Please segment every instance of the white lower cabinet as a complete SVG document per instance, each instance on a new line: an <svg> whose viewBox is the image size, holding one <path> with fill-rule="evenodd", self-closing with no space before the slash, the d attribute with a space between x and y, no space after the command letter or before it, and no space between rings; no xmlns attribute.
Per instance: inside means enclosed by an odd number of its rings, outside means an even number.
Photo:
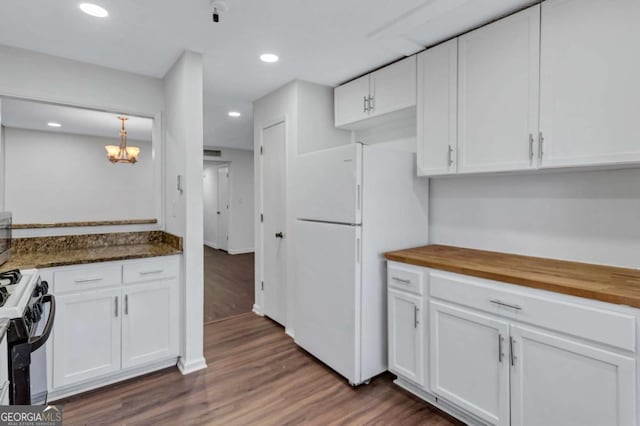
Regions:
<svg viewBox="0 0 640 426"><path fill-rule="evenodd" d="M60 295L56 297L57 306L53 342L53 387L60 387L73 384L119 371L121 367L121 324L119 308L119 301L121 294L120 288L115 288L76 294Z"/></svg>
<svg viewBox="0 0 640 426"><path fill-rule="evenodd" d="M122 367L126 368L144 364L155 360L177 355L178 347L178 331L179 321L177 301L178 297L178 290L176 284L166 281L145 284L133 285L124 289L123 294L122 347Z"/></svg>
<svg viewBox="0 0 640 426"><path fill-rule="evenodd" d="M389 290L388 295L389 331L389 369L419 385L424 385L424 329L422 297L395 290Z"/></svg>
<svg viewBox="0 0 640 426"><path fill-rule="evenodd" d="M457 274L390 262L389 267L390 288L392 278L418 282L421 295L389 288L389 370L398 375L398 385L470 424L529 426L638 426L638 364L639 358L637 346L640 313L638 309L528 288ZM428 325L421 331L411 323L416 308L428 311Z"/></svg>
<svg viewBox="0 0 640 426"><path fill-rule="evenodd" d="M430 301L431 388L433 392L459 407L464 409L491 424L502 425L509 425L509 362L505 348L509 327L508 322L495 319L490 316L475 313L469 309L459 308L435 301Z"/></svg>
<svg viewBox="0 0 640 426"><path fill-rule="evenodd" d="M180 257L169 257L67 267L46 271L52 278L53 292L56 296L57 306L55 322L51 341L47 349L51 383L48 390L53 397L66 396L139 374L163 367L177 359L179 352L180 299L179 290Z"/></svg>
<svg viewBox="0 0 640 426"><path fill-rule="evenodd" d="M536 425L556 426L576 425L585 426L620 425L636 425L636 358L619 354L548 332L521 326L511 326L515 362L511 370L512 425Z"/></svg>

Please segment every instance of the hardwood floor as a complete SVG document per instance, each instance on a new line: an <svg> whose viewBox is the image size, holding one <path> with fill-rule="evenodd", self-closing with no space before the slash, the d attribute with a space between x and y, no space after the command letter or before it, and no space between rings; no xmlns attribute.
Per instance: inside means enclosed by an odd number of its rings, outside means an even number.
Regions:
<svg viewBox="0 0 640 426"><path fill-rule="evenodd" d="M297 424L326 425L330 424L431 425L441 426L455 424L454 420L392 384L393 377L388 373L376 378L368 385L352 388L340 377L295 345L279 325L250 313L205 325L205 352L208 369L183 377L175 367L106 388L64 400L64 424L69 425L123 424L220 425L270 425Z"/></svg>
<svg viewBox="0 0 640 426"><path fill-rule="evenodd" d="M205 323L244 313L251 312L254 302L254 257L252 253L248 254L230 255L222 251L205 246L204 251L204 319Z"/></svg>

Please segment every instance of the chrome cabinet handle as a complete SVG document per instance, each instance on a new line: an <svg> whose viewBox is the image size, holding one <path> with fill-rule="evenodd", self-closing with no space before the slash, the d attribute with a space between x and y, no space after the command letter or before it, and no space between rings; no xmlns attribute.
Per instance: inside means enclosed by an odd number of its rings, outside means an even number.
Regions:
<svg viewBox="0 0 640 426"><path fill-rule="evenodd" d="M144 271L138 273L141 275L148 275L161 273L164 271L162 270L153 270L149 271Z"/></svg>
<svg viewBox="0 0 640 426"><path fill-rule="evenodd" d="M399 282L403 284L407 284L407 285L411 284L411 281L408 279L404 279L397 277L393 276L395 277L392 277L392 280Z"/></svg>
<svg viewBox="0 0 640 426"><path fill-rule="evenodd" d="M543 159L544 151L543 147L544 141L544 136L542 131L540 131L539 134L539 143L538 152L539 160L542 161Z"/></svg>
<svg viewBox="0 0 640 426"><path fill-rule="evenodd" d="M503 350L503 346L504 338L500 333L498 336L498 355L499 363L502 363L504 355Z"/></svg>
<svg viewBox="0 0 640 426"><path fill-rule="evenodd" d="M128 295L125 295L125 299L124 312L125 315L128 315Z"/></svg>
<svg viewBox="0 0 640 426"><path fill-rule="evenodd" d="M534 156L533 146L534 142L534 138L532 133L530 133L529 136L529 157L530 161L532 161Z"/></svg>
<svg viewBox="0 0 640 426"><path fill-rule="evenodd" d="M510 360L511 366L515 366L515 363L516 357L514 353L514 350L515 340L511 335L509 339L510 341Z"/></svg>
<svg viewBox="0 0 640 426"><path fill-rule="evenodd" d="M275 234L275 238L278 238L283 239L284 237L284 236L283 232L279 232Z"/></svg>
<svg viewBox="0 0 640 426"><path fill-rule="evenodd" d="M448 145L448 164L450 167L453 163L453 159L452 152L453 154L453 149L451 145Z"/></svg>
<svg viewBox="0 0 640 426"><path fill-rule="evenodd" d="M364 96L363 99L363 112L368 112L370 108L369 107L368 103L369 101L367 96Z"/></svg>
<svg viewBox="0 0 640 426"><path fill-rule="evenodd" d="M101 281L104 279L102 278L93 278L91 279L77 279L73 281L76 283L81 283L96 282Z"/></svg>
<svg viewBox="0 0 640 426"><path fill-rule="evenodd" d="M118 317L118 296L116 296L115 299L115 317Z"/></svg>
<svg viewBox="0 0 640 426"><path fill-rule="evenodd" d="M373 96L369 96L368 100L369 110L370 111L374 111L375 109L375 99Z"/></svg>
<svg viewBox="0 0 640 426"><path fill-rule="evenodd" d="M417 328L419 324L418 315L419 309L418 307L414 305L414 328L418 329Z"/></svg>
<svg viewBox="0 0 640 426"><path fill-rule="evenodd" d="M497 305L506 307L517 310L522 310L522 307L518 305L511 304L500 301L501 300L494 299L489 302Z"/></svg>

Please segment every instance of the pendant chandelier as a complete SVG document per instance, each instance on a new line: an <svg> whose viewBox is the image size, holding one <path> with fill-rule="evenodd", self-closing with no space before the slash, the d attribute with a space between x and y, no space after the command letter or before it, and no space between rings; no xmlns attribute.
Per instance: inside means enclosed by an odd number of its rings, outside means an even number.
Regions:
<svg viewBox="0 0 640 426"><path fill-rule="evenodd" d="M140 150L140 148L132 146L127 147L127 133L125 126L126 117L118 117L122 124L120 132L120 146L110 145L105 146L105 147L109 161L113 163L136 163Z"/></svg>

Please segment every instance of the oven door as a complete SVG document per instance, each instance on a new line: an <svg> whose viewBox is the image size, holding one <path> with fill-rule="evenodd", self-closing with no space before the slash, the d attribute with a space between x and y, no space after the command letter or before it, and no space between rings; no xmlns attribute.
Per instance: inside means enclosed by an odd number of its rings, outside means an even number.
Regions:
<svg viewBox="0 0 640 426"><path fill-rule="evenodd" d="M30 376L31 398L31 403L35 405L43 405L47 403L48 383L46 345L54 323L55 311L55 299L53 295L45 295L43 298L43 314L36 330L39 347L35 348L32 346ZM51 302L45 303L49 296L51 297ZM31 340L37 339L33 337Z"/></svg>
<svg viewBox="0 0 640 426"><path fill-rule="evenodd" d="M9 349L11 359L10 380L10 401L12 405L32 405L32 378L39 387L34 394L38 399L37 403L46 403L47 392L45 344L51 334L54 322L56 308L55 297L48 293L40 299L43 309L43 314L39 322L32 328L34 334L25 342L13 344ZM40 383L44 383L43 390Z"/></svg>

